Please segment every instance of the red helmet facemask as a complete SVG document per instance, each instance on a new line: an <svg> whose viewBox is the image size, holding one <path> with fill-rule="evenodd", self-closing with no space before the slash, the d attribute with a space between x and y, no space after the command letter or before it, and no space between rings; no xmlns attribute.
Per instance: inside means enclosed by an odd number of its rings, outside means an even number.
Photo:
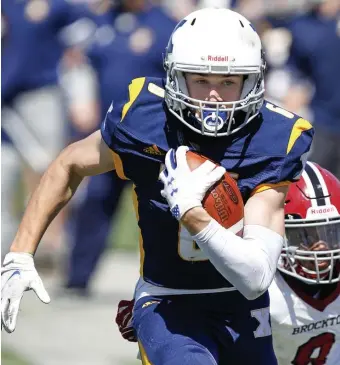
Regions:
<svg viewBox="0 0 340 365"><path fill-rule="evenodd" d="M286 274L297 278L307 283L322 284L334 283L340 281L340 181L328 171L311 162L307 162L305 169L299 181L291 185L286 198L285 211L285 228L286 237L279 264L278 269Z"/></svg>

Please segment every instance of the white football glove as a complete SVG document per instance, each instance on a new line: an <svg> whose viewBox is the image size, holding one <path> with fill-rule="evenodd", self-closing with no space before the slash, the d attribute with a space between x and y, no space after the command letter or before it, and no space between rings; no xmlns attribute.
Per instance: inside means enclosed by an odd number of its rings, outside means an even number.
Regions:
<svg viewBox="0 0 340 365"><path fill-rule="evenodd" d="M172 214L176 219L180 220L185 213L192 208L202 205L202 201L208 189L223 176L226 170L221 166L216 166L212 161L206 161L197 168L191 171L188 165L186 157L186 152L190 149L186 146L181 146L176 150L170 149L166 155L165 160L165 164L166 168L160 173L160 179L164 184L164 190L161 191L161 195L167 200Z"/></svg>
<svg viewBox="0 0 340 365"><path fill-rule="evenodd" d="M2 325L7 332L10 333L14 331L16 326L17 317L22 297L25 291L34 290L36 294L43 303L50 303L50 298L34 266L33 256L28 253L24 253L10 252L5 256L3 265L1 269L1 321Z"/></svg>

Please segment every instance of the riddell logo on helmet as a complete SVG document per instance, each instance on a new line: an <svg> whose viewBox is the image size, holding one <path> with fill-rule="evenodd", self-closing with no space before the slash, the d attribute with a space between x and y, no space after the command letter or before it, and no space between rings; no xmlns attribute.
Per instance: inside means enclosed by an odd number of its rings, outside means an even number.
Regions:
<svg viewBox="0 0 340 365"><path fill-rule="evenodd" d="M219 56L215 55L217 56L208 55L207 59L208 61L223 62L232 61L235 59L227 56Z"/></svg>
<svg viewBox="0 0 340 365"><path fill-rule="evenodd" d="M308 209L307 214L307 216L323 215L328 216L333 216L338 214L338 212L335 206L331 205L326 206L314 208L312 207Z"/></svg>

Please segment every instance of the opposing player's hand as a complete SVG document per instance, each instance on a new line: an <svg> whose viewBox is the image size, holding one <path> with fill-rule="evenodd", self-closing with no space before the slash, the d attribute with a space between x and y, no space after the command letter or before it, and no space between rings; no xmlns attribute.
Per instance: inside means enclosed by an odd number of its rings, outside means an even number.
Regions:
<svg viewBox="0 0 340 365"><path fill-rule="evenodd" d="M50 298L34 266L33 256L28 253L22 253L10 252L5 257L1 271L1 319L2 327L9 333L14 332L16 325L17 317L22 297L25 291L34 290L36 294L43 303L50 303Z"/></svg>
<svg viewBox="0 0 340 365"><path fill-rule="evenodd" d="M134 300L129 301L127 300L121 300L118 305L118 308L116 318L116 322L118 326L120 332L123 338L131 342L137 342L137 341L132 323L133 314Z"/></svg>
<svg viewBox="0 0 340 365"><path fill-rule="evenodd" d="M176 150L170 149L166 155L165 162L166 167L160 174L160 179L164 184L164 188L161 192L162 196L167 200L173 215L176 219L180 220L183 215L190 209L198 206L202 206L202 201L208 189L224 175L225 169L220 166L217 167L212 161L206 161L191 172L187 162L186 153L189 149L187 146L181 146Z"/></svg>

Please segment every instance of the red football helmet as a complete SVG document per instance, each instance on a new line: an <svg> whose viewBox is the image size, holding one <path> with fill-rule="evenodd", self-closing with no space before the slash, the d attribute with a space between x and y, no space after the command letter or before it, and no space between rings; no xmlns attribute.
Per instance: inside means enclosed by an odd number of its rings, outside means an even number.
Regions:
<svg viewBox="0 0 340 365"><path fill-rule="evenodd" d="M284 273L309 283L328 284L340 281L340 197L340 182L333 174L314 163L308 161L299 181L291 185L285 201L285 225L286 239L279 263L278 269Z"/></svg>

